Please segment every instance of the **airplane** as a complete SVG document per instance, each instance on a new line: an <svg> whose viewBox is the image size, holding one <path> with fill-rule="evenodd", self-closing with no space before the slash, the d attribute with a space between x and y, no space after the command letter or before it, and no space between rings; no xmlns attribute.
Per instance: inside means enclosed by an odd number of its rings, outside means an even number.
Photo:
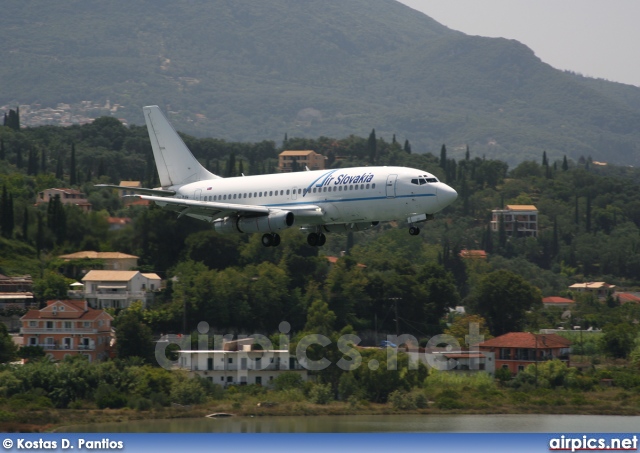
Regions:
<svg viewBox="0 0 640 453"><path fill-rule="evenodd" d="M420 232L419 223L433 219L433 214L450 205L457 197L457 192L424 170L393 166L357 167L223 178L210 172L198 162L158 106L145 106L143 111L152 147L161 187L133 189L141 199L149 200L164 208L177 212L179 217L188 216L212 223L214 230L223 234L263 233L261 241L265 247L278 246L280 242L279 232L296 226L308 232L307 243L311 246L323 246L328 232L361 231L374 227L382 221L391 221L403 218L409 223L409 233L417 236ZM133 190L117 185L101 184L97 186Z"/></svg>

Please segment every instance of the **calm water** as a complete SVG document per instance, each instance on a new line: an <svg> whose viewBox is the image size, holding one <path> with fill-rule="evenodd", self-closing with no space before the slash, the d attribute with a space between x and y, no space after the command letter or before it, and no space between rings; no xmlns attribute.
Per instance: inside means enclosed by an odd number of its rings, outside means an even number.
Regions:
<svg viewBox="0 0 640 453"><path fill-rule="evenodd" d="M125 423L111 423L80 425L62 428L57 432L102 432L117 433L132 432L136 433L159 432L182 433L186 432L201 433L304 433L415 432L544 432L548 433L563 432L599 433L616 432L636 432L640 424L640 416L533 415L360 415L356 416L305 416L243 417L129 421Z"/></svg>

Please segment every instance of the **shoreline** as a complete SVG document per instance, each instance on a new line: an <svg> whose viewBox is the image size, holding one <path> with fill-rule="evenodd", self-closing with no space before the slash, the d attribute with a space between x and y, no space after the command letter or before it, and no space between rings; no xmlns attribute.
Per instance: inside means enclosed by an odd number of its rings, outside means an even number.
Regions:
<svg viewBox="0 0 640 453"><path fill-rule="evenodd" d="M29 432L33 433L56 432L61 428L90 424L113 423L123 423L142 420L164 420L194 418L203 418L212 413L227 413L240 417L269 417L280 416L289 417L312 416L382 415L539 415L606 416L640 416L640 407L622 404L614 405L570 405L546 407L528 404L526 405L498 406L491 408L439 409L431 404L427 409L401 410L395 409L389 404L364 403L360 408L344 402L334 402L324 405L319 405L308 403L287 403L277 404L271 407L259 407L254 404L244 404L233 408L233 403L226 401L219 404L205 404L188 408L177 408L173 407L143 411L128 408L118 409L53 409L25 411L22 415L28 416L30 421L20 422L0 422L0 432Z"/></svg>

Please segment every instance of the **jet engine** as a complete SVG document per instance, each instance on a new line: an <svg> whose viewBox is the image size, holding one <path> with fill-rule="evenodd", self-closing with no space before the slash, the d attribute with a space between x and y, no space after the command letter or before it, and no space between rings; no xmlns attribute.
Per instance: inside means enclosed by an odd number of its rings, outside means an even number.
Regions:
<svg viewBox="0 0 640 453"><path fill-rule="evenodd" d="M214 230L222 234L237 233L266 233L283 230L291 227L294 223L294 214L289 211L278 211L270 213L268 216L257 216L247 217L234 215L213 222Z"/></svg>
<svg viewBox="0 0 640 453"><path fill-rule="evenodd" d="M374 222L362 222L356 223L336 224L324 225L323 227L326 232L340 232L359 231L363 231L377 226L380 223L376 221Z"/></svg>

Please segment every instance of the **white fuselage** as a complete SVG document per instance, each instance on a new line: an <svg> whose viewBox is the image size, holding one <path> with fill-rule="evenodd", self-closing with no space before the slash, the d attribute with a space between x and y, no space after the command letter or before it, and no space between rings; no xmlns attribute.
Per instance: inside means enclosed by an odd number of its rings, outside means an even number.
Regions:
<svg viewBox="0 0 640 453"><path fill-rule="evenodd" d="M433 214L450 204L458 196L454 190L426 171L403 167L355 167L353 168L297 172L206 180L169 188L176 191L175 198L197 201L262 206L284 210L312 205L321 209L322 215L312 215L308 216L297 214L296 225L326 225L348 223L385 221L408 218L417 214Z"/></svg>

